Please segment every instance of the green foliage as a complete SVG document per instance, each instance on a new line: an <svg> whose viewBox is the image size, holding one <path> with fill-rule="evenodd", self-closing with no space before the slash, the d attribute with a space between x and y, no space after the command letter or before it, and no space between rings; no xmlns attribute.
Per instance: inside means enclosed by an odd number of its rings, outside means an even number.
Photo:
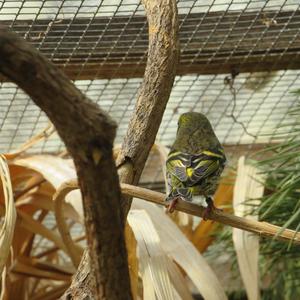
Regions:
<svg viewBox="0 0 300 300"><path fill-rule="evenodd" d="M300 227L300 139L298 135L300 127L300 104L289 113L295 118L294 128L292 132L288 132L289 138L287 141L271 147L265 150L265 154L269 154L267 158L258 162L258 167L260 167L267 176L265 186L267 195L263 197L261 205L256 210L261 221L265 221L287 228L299 231ZM264 294L263 299L299 299L300 295L300 246L289 243L272 240L265 240L261 242L262 272L265 278L269 279L268 291ZM294 92L299 95L300 90ZM283 128L283 133L287 129Z"/></svg>

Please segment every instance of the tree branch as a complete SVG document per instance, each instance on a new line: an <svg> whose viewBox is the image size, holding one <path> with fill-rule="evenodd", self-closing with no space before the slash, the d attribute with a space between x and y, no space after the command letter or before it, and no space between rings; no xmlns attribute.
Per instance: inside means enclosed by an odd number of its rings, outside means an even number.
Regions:
<svg viewBox="0 0 300 300"><path fill-rule="evenodd" d="M130 183L137 185L151 148L155 140L172 87L176 73L176 68L178 63L179 51L178 28L178 17L177 13L176 0L143 0L149 26L149 40L147 64L142 85L140 89L135 108L117 160L117 165L120 166L119 172L120 182ZM131 202L130 197L123 197L122 206L123 214L125 219L130 208Z"/></svg>
<svg viewBox="0 0 300 300"><path fill-rule="evenodd" d="M208 219L236 228L257 234L264 237L274 237L275 239L287 241L292 241L297 244L300 244L300 233L293 230L283 228L266 222L261 222L237 216L220 211L213 211L208 215ZM123 195L126 195L164 206L166 205L165 198L166 198L165 194L136 186L123 183L121 185L121 191ZM205 208L189 202L179 200L174 210L176 210L190 214L195 216L202 217ZM55 198L65 197L68 192L78 188L78 184L76 180L72 180L62 185L58 190Z"/></svg>
<svg viewBox="0 0 300 300"><path fill-rule="evenodd" d="M300 244L300 234L292 230L282 228L271 224L266 222L261 222L252 220L245 218L240 217L223 212L219 211L212 211L208 217L208 219L227 225L257 234L261 236L268 237L273 237L276 239L288 241L294 240L294 243ZM165 195L159 192L153 191L143 188L126 184L121 184L122 195L123 194L138 198L161 205L165 206ZM179 200L178 204L177 204L175 209L192 215L201 217L203 216L204 208L195 204Z"/></svg>
<svg viewBox="0 0 300 300"><path fill-rule="evenodd" d="M131 293L126 250L124 236L124 223L121 217L120 204L121 195L118 178L112 154L112 147L116 131L116 125L107 114L80 92L66 76L31 46L13 34L0 27L0 72L21 87L46 114L55 126L73 159L75 164L83 199L87 236L90 253L92 260L97 292L93 294L96 299L131 299Z"/></svg>

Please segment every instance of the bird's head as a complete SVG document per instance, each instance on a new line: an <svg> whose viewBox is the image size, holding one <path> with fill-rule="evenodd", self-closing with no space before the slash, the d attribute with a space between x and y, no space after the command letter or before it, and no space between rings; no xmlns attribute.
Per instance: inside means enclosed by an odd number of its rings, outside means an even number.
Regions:
<svg viewBox="0 0 300 300"><path fill-rule="evenodd" d="M206 117L206 116L200 113L196 112L188 112L181 115L178 121L178 129L191 128L200 128L211 127L209 120Z"/></svg>
<svg viewBox="0 0 300 300"><path fill-rule="evenodd" d="M213 148L219 146L219 142L207 117L201 113L195 112L188 112L181 115L178 121L178 127L175 141L172 148L182 152L193 153L198 153L202 149L208 149Z"/></svg>

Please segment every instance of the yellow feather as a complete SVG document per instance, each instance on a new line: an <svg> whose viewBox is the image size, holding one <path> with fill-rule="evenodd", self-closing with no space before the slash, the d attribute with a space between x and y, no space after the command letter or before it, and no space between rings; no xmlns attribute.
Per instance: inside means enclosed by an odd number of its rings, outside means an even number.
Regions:
<svg viewBox="0 0 300 300"><path fill-rule="evenodd" d="M188 177L191 177L192 176L194 171L193 168L187 168L186 171Z"/></svg>
<svg viewBox="0 0 300 300"><path fill-rule="evenodd" d="M169 159L173 157L181 154L181 152L177 151L178 152L173 152L169 153L168 158Z"/></svg>
<svg viewBox="0 0 300 300"><path fill-rule="evenodd" d="M219 154L211 152L211 151L206 150L202 152L204 154L210 156L216 157L223 158L223 156Z"/></svg>

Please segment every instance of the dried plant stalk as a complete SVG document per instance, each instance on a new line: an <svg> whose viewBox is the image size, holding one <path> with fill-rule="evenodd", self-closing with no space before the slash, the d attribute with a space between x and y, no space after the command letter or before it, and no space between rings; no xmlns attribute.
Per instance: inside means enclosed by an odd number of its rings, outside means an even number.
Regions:
<svg viewBox="0 0 300 300"><path fill-rule="evenodd" d="M13 193L8 166L6 160L6 158L2 155L0 155L0 174L5 202L5 208L6 206L5 212L4 221L0 231L0 274L2 274L4 268L6 263L6 261L9 255L13 237L16 219L16 210L14 202Z"/></svg>
<svg viewBox="0 0 300 300"><path fill-rule="evenodd" d="M259 275L259 241L258 237L250 233L234 228L232 232L232 238L237 257L240 273L246 290L247 296L249 300L260 300ZM251 209L246 201L250 200L252 205L259 205L260 199L264 193L264 187L263 183L265 179L257 168L245 164L245 158L243 155L238 162L237 176L234 188L234 196L233 201L234 207L234 211L237 216L244 217L254 220L257 220L258 216L250 216Z"/></svg>
<svg viewBox="0 0 300 300"><path fill-rule="evenodd" d="M73 241L70 235L70 231L64 219L63 206L65 197L70 191L74 190L74 186L66 184L62 185L60 189L56 192L53 198L54 202L55 218L56 218L57 226L68 253L73 263L76 268L78 267L83 253L83 249L73 242Z"/></svg>
<svg viewBox="0 0 300 300"><path fill-rule="evenodd" d="M49 123L46 128L45 128L40 132L30 139L25 143L17 150L13 152L4 154L7 159L13 159L19 156L32 147L37 143L45 139L50 137L55 131L55 129L53 125L49 121Z"/></svg>

